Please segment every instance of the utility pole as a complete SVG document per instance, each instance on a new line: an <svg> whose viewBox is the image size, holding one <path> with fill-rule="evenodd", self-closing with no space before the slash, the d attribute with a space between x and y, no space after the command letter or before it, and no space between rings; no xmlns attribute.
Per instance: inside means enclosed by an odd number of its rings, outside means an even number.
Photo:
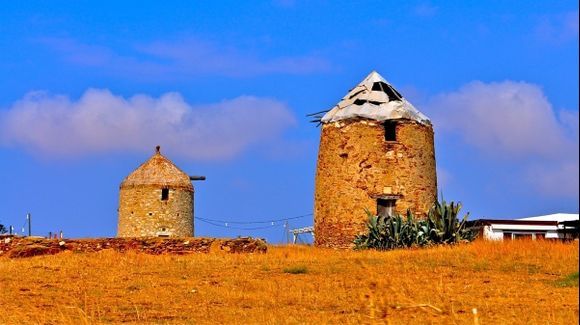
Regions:
<svg viewBox="0 0 580 325"><path fill-rule="evenodd" d="M28 235L30 238L31 234L31 214L29 213L27 213L28 229Z"/></svg>
<svg viewBox="0 0 580 325"><path fill-rule="evenodd" d="M285 243L289 244L290 240L289 235L290 235L289 230L290 232L288 220L286 220L284 226L286 234L286 238L287 242Z"/></svg>

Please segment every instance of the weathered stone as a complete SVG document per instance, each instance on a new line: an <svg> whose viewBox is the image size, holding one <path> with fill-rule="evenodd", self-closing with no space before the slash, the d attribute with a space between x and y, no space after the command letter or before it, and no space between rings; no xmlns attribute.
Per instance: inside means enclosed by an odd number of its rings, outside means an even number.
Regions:
<svg viewBox="0 0 580 325"><path fill-rule="evenodd" d="M396 213L405 214L408 208L419 217L423 217L436 199L437 189L433 130L431 125L409 120L397 120L396 141L386 141L384 128L382 122L370 120L346 120L322 125L321 136L316 175L314 216L315 222L315 245L326 247L350 247L357 234L365 231L366 209L375 215L377 211L377 198L392 195L397 198L395 209Z"/></svg>
<svg viewBox="0 0 580 325"><path fill-rule="evenodd" d="M196 253L266 253L267 245L263 240L250 238L223 239L207 238L190 238L186 240L175 238L159 238L155 237L127 238L70 239L60 241L48 239L32 239L24 237L13 237L10 242L0 241L0 256L4 255L13 258L19 258L43 255L51 255L66 251L82 253L90 253L108 249L112 249L120 252L133 251L151 254L175 254L180 255Z"/></svg>
<svg viewBox="0 0 580 325"><path fill-rule="evenodd" d="M119 204L118 237L149 237L153 236L174 237L190 237L194 235L193 209L193 198L194 190L188 175L182 171L170 161L161 155L158 148L157 152L146 162L140 166L123 181L120 187Z"/></svg>
<svg viewBox="0 0 580 325"><path fill-rule="evenodd" d="M61 252L61 249L53 247L47 246L49 247L39 244L30 244L32 245L21 246L17 246L13 249L8 252L8 257L13 258L21 258L37 256L44 255L53 255Z"/></svg>

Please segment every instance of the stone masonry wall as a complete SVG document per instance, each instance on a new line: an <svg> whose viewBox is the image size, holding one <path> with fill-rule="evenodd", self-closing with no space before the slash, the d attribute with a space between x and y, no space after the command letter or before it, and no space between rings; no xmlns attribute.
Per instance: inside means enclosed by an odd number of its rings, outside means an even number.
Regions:
<svg viewBox="0 0 580 325"><path fill-rule="evenodd" d="M104 250L114 250L120 252L130 251L151 254L176 254L181 255L199 253L267 253L267 246L264 240L245 237L239 237L235 239L224 239L192 237L170 238L103 238L81 239L53 239L22 237L7 235L0 235L0 257L21 258L43 255L52 255L67 252L92 253Z"/></svg>
<svg viewBox="0 0 580 325"><path fill-rule="evenodd" d="M158 186L146 185L121 187L120 191L118 237L147 237L152 236L167 235L171 237L190 237L194 234L193 211L193 193L191 190L179 188L169 188L169 199L162 202L161 197L162 188Z"/></svg>
<svg viewBox="0 0 580 325"><path fill-rule="evenodd" d="M398 120L396 131L396 142L385 141L384 129L380 121L356 120L323 124L322 128L316 176L314 217L315 221L315 245L326 247L350 247L356 235L365 231L365 224L367 217L364 210L368 209L371 213L377 213L377 197L389 195L398 196L395 208L396 213L404 214L408 208L420 217L424 216L435 200L437 195L436 172L434 149L434 137L432 127L407 120Z"/></svg>

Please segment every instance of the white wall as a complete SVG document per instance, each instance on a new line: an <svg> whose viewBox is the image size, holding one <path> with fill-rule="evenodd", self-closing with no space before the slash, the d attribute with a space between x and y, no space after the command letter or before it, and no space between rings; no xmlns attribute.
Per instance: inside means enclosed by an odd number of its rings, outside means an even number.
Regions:
<svg viewBox="0 0 580 325"><path fill-rule="evenodd" d="M526 233L532 234L541 233L545 233L545 239L554 239L563 238L563 235L558 233L556 230L547 230L546 232L542 231L524 231L528 229L522 229L522 227L517 227L520 229L510 229L502 224L502 227L494 227L493 225L487 225L483 227L483 237L485 240L498 241L504 241L504 230L507 232ZM533 236L534 240L536 236ZM504 228L502 229L497 229L499 228Z"/></svg>
<svg viewBox="0 0 580 325"><path fill-rule="evenodd" d="M483 229L483 238L486 240L498 241L502 241L503 239L503 231L501 230L494 229L492 225L485 225Z"/></svg>

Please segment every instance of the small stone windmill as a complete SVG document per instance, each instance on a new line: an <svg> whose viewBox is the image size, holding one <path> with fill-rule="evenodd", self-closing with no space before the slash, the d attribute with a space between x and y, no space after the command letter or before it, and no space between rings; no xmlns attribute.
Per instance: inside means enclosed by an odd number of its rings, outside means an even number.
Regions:
<svg viewBox="0 0 580 325"><path fill-rule="evenodd" d="M160 153L160 149L158 145L154 155L124 179L120 186L118 217L118 237L189 237L194 235L194 228L193 199L194 189L191 180L205 180L204 176L189 176Z"/></svg>
<svg viewBox="0 0 580 325"><path fill-rule="evenodd" d="M378 73L373 71L362 82L357 85L332 109L318 114L315 118L322 126L316 174L314 218L315 224L315 245L329 247L349 247L356 235L365 230L366 215L365 209L377 215L404 214L409 209L420 217L424 216L436 199L437 190L433 127L429 119L421 113Z"/></svg>

